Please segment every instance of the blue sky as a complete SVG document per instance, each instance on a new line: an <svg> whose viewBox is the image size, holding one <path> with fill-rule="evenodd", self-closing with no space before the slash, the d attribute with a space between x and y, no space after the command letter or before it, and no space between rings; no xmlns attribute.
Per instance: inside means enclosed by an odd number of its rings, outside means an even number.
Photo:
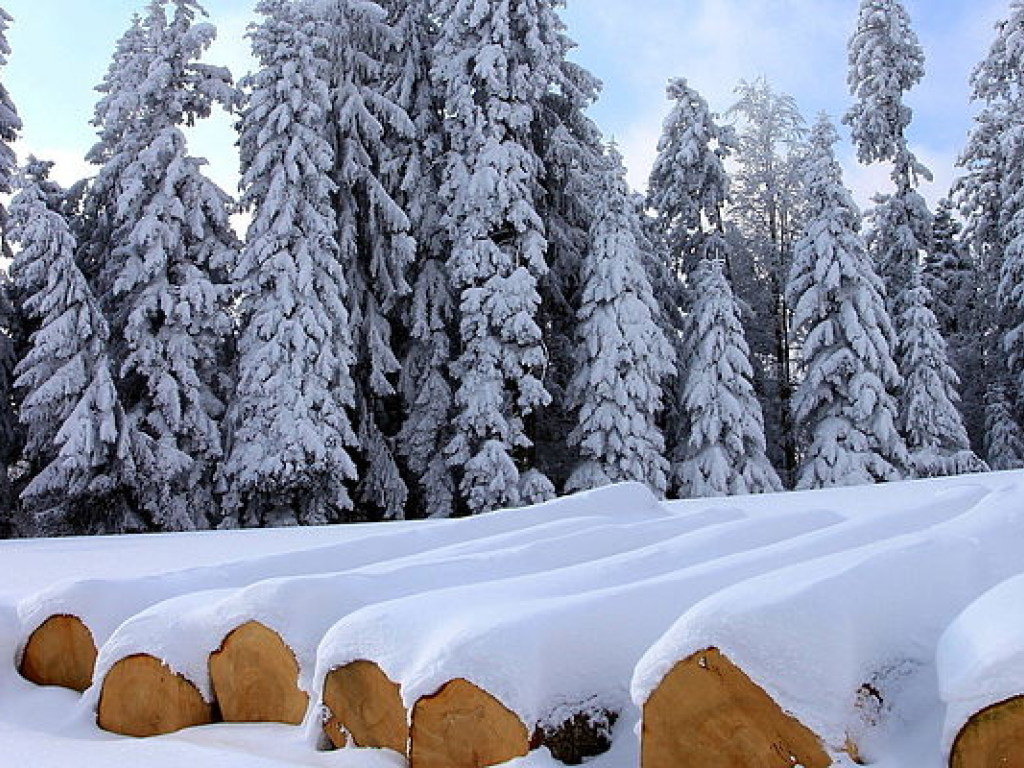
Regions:
<svg viewBox="0 0 1024 768"><path fill-rule="evenodd" d="M605 91L593 114L607 135L616 137L626 157L632 183L640 188L645 182L666 110L665 84L669 77L686 76L720 112L729 107L736 82L764 75L777 87L794 95L809 120L822 109L837 117L847 108L845 45L856 19L858 0L569 0L565 19L577 44L576 58L604 81ZM66 182L90 173L82 158L95 136L88 124L96 97L92 89L101 80L117 38L145 0L0 0L15 20L8 37L14 51L2 75L27 125L19 149L23 157L29 151L58 161L58 178ZM936 183L924 191L933 200L945 193L954 174L953 165L970 125L967 78L992 41L994 22L1006 13L1010 0L908 0L908 6L928 57L928 77L909 99L916 110L910 137L920 157L935 170ZM238 77L251 65L243 35L256 0L207 0L206 6L221 35L209 61L230 66ZM229 120L222 116L193 132L193 152L210 158L212 175L233 191L236 161ZM859 168L847 148L844 159L849 182L862 201L887 184L885 168Z"/></svg>

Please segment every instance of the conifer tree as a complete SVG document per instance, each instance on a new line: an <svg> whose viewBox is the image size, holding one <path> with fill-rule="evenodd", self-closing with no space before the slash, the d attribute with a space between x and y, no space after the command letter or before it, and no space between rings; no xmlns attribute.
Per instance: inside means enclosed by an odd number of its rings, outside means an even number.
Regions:
<svg viewBox="0 0 1024 768"><path fill-rule="evenodd" d="M664 455L664 440L656 421L663 402L662 381L673 372L673 351L657 322L657 304L643 264L632 219L637 215L625 183L621 158L613 148L608 155L606 173L591 194L595 217L591 246L583 265L581 303L579 311L577 372L570 385L569 396L578 410L578 425L568 439L579 448L582 460L569 479L567 490L582 490L622 481L645 482L661 495L666 492L669 465Z"/></svg>
<svg viewBox="0 0 1024 768"><path fill-rule="evenodd" d="M667 96L674 104L665 121L648 187L647 207L654 214L649 223L654 258L650 272L661 308L662 322L682 368L687 355L684 349L686 314L692 305L696 265L706 256L709 235L717 238L723 230L722 209L728 196L729 182L724 163L737 142L731 129L719 126L704 98L683 79L673 79L668 83ZM688 427L680 389L682 369L666 385L665 431L668 455L673 463L677 462L688 436Z"/></svg>
<svg viewBox="0 0 1024 768"><path fill-rule="evenodd" d="M939 202L933 220L932 249L925 259L924 270L925 284L933 296L932 305L942 337L946 340L949 351L949 360L961 382L960 390L962 398L960 409L972 445L980 447L983 443L986 382L984 372L985 361L984 342L987 308L982 305L984 293L981 288L985 281L978 264L963 237L963 227L956 217L953 201L944 199Z"/></svg>
<svg viewBox="0 0 1024 768"><path fill-rule="evenodd" d="M14 508L15 496L10 483L9 469L21 453L22 435L17 416L14 370L18 359L15 340L19 326L21 313L17 309L14 302L14 286L5 270L0 270L0 539L13 536L15 532L15 522Z"/></svg>
<svg viewBox="0 0 1024 768"><path fill-rule="evenodd" d="M957 181L957 200L965 221L965 238L978 265L978 298L974 344L982 357L977 378L985 383L985 454L993 468L1019 467L1024 459L1005 436L1016 433L1019 413L1020 368L1010 365L1009 360L1021 361L1019 351L1015 354L1012 332L1024 316L1013 300L1013 277L1015 256L1010 246L1019 232L1012 223L1020 211L1022 174L1020 169L1021 151L1017 142L1004 140L1019 131L1024 119L1021 96L1020 54L1015 43L1024 24L1024 4L1016 0L1010 4L1010 16L997 26L997 36L985 60L979 64L972 76L973 98L982 104L960 163L966 173Z"/></svg>
<svg viewBox="0 0 1024 768"><path fill-rule="evenodd" d="M649 184L648 205L656 214L655 228L671 256L675 272L680 276L691 275L700 261L709 255L705 247L708 232L723 232L722 209L728 198L729 182L724 162L732 154L737 140L731 128L719 125L704 98L683 79L673 79L668 85L668 97L675 103L665 122Z"/></svg>
<svg viewBox="0 0 1024 768"><path fill-rule="evenodd" d="M6 272L0 271L0 537L12 534L14 526L13 513L14 499L10 488L8 469L20 452L21 437L17 421L13 382L17 353L18 336L22 322L20 309L14 298ZM6 86L0 81L0 194L9 195L13 190L13 179L16 172L16 158L12 145L23 125ZM0 7L0 66L5 66L11 51L7 38L7 30L14 19ZM7 213L0 204L0 255L9 260L12 254L8 239Z"/></svg>
<svg viewBox="0 0 1024 768"><path fill-rule="evenodd" d="M932 295L932 307L943 335L952 346L953 338L967 331L969 322L976 313L977 289L977 272L968 251L961 242L962 226L955 216L954 205L950 199L944 197L937 205L933 218L932 247L923 260L923 282Z"/></svg>
<svg viewBox="0 0 1024 768"><path fill-rule="evenodd" d="M109 328L74 258L76 243L62 214L51 209L41 185L47 172L48 164L32 163L24 184L12 204L13 235L21 246L13 269L25 298L25 309L37 324L27 355L17 366L17 386L25 393L20 416L26 430L25 458L31 468L31 478L21 495L31 522L22 525L35 535L112 533L139 529L126 479L135 471L123 411L114 383L107 349Z"/></svg>
<svg viewBox="0 0 1024 768"><path fill-rule="evenodd" d="M127 184L126 170L150 134L143 118L140 84L146 81L151 57L151 45L140 14L132 16L131 24L115 45L115 50L103 80L96 88L101 97L94 110L92 125L97 129L98 139L85 158L99 168L83 199L83 213L79 236L79 262L86 276L94 286L99 300L104 304L113 301L111 287L116 266L109 257L121 188Z"/></svg>
<svg viewBox="0 0 1024 768"><path fill-rule="evenodd" d="M407 114L415 131L413 139L393 133L387 138L386 185L410 220L410 233L416 242L416 257L409 270L410 295L403 305L400 321L407 339L404 345L398 382L405 417L395 442L407 468L410 481L409 513L414 516L450 517L455 511L457 489L454 468L449 465L444 449L449 440L454 394L449 370L453 350L455 301L445 263L449 249L447 233L442 221L440 190L444 142L438 96L430 80L431 55L438 28L428 0L390 0L387 4L397 40L401 41L388 59L395 74L387 97Z"/></svg>
<svg viewBox="0 0 1024 768"><path fill-rule="evenodd" d="M916 190L920 178L931 180L931 174L911 152L906 134L913 116L912 109L905 104L905 94L921 81L924 75L924 54L902 0L861 0L857 27L849 42L849 68L848 83L855 102L843 119L850 128L861 163L893 162L892 178L897 192L876 198L877 208L873 213L874 231L871 244L887 288L891 313L902 310L902 293L909 289L912 273L928 249L931 233L931 217L926 204Z"/></svg>
<svg viewBox="0 0 1024 768"><path fill-rule="evenodd" d="M782 490L781 481L766 456L763 416L753 388L753 372L736 299L726 276L722 259L705 259L700 264L695 277L695 302L689 319L681 395L688 431L684 444L680 446L681 461L673 467L680 496L690 498L773 492Z"/></svg>
<svg viewBox="0 0 1024 768"><path fill-rule="evenodd" d="M547 272L545 227L537 209L542 166L530 134L541 102L557 78L560 23L549 0L482 0L473 4L460 0L443 0L436 9L441 25L434 53L433 78L441 94L448 152L441 194L446 206L445 220L453 246L447 265L458 297L461 352L454 369L457 378L455 434L447 449L451 463L461 468L460 490L465 507L473 513L538 501L554 493L554 487L534 469L526 419L551 402L541 377L547 360L538 319L539 305L538 280Z"/></svg>
<svg viewBox="0 0 1024 768"><path fill-rule="evenodd" d="M977 160L988 154L989 178L998 184L998 188L986 187L979 191L976 207L988 205L997 207L996 226L1000 247L994 249L1000 257L998 264L986 265L987 270L997 265L999 272L997 302L1002 345L1011 375L1011 399L1015 401L1015 414L1024 413L1024 147L1016 138L1024 126L1024 54L1019 42L1024 26L1024 3L1015 0L1011 3L1009 17L998 26L997 36L986 59L977 68L972 79L975 98L986 104L971 144Z"/></svg>
<svg viewBox="0 0 1024 768"><path fill-rule="evenodd" d="M333 202L334 154L330 140L329 41L324 23L305 6L284 0L262 0L256 9L264 18L251 33L253 51L261 69L241 83L249 95L240 122L240 144L243 168L243 208L252 211L252 223L234 275L241 291L237 387L227 416L231 443L224 474L230 479L233 523L245 525L319 524L341 520L353 507L345 484L355 479L355 465L349 453L357 441L347 413L354 404L354 385L349 371L355 359L346 306L346 276L339 258Z"/></svg>
<svg viewBox="0 0 1024 768"><path fill-rule="evenodd" d="M137 472L133 478L138 504L153 528L164 530L193 529L217 522L220 512L212 484L222 456L220 421L223 413L225 345L233 330L228 308L232 298L227 281L238 247L228 219L231 199L202 173L203 161L188 155L183 127L209 115L215 104L232 109L238 96L225 69L197 62L216 36L213 26L198 20L205 13L195 0L153 0L122 40L104 86L106 94L96 112L101 141L90 157L103 162L89 210L105 209L106 221L90 228L90 260L102 304L109 313L119 391L124 404Z"/></svg>
<svg viewBox="0 0 1024 768"><path fill-rule="evenodd" d="M993 471L1016 470L1024 466L1024 435L1013 413L1013 409L1002 384L998 382L990 385L987 392L986 412L985 449L988 464Z"/></svg>
<svg viewBox="0 0 1024 768"><path fill-rule="evenodd" d="M577 421L568 393L575 371L577 347L576 334L578 301L581 289L582 264L590 247L590 235L595 219L588 199L598 177L605 173L605 143L602 133L586 112L598 97L602 85L590 72L567 58L574 45L563 30L556 38L555 55L559 58L556 85L543 95L533 141L538 155L543 162L542 185L543 193L538 202L538 213L544 222L548 245L546 258L549 269L538 281L538 291L542 299L537 320L544 331L544 342L548 357L543 384L553 399L541 417L530 417L527 430L535 444L534 457L538 468L557 488L564 488L580 459L578 452L567 440Z"/></svg>
<svg viewBox="0 0 1024 768"><path fill-rule="evenodd" d="M918 270L906 295L906 305L901 325L904 331L899 341L898 358L902 361L905 378L901 402L901 429L906 438L914 473L921 477L942 476L984 471L986 467L970 449L969 439L957 406L959 402L959 378L949 363L946 343L939 330L938 322L930 307L931 296Z"/></svg>
<svg viewBox="0 0 1024 768"><path fill-rule="evenodd" d="M794 343L802 343L802 379L794 396L794 419L806 442L796 487L803 489L897 480L904 476L910 459L896 424L898 410L894 394L901 382L892 355L895 338L884 300L885 292L860 233L860 214L842 180L842 172L833 152L838 136L826 116L814 128L807 166L808 220L806 232L794 248L794 261L787 292L794 313Z"/></svg>
<svg viewBox="0 0 1024 768"><path fill-rule="evenodd" d="M396 141L412 142L416 130L405 111L391 98L390 86L396 76L388 51L400 46L381 6L359 0L333 0L325 5L326 19L332 30L332 95L335 103L330 118L334 134L337 228L340 257L349 281L349 312L357 358L353 374L356 385L357 432L362 456L357 492L359 513L371 516L404 517L409 492L396 460L393 437L401 427L397 380L400 367L396 330L402 314L402 303L412 290L407 278L416 250L408 216L389 187L386 168L391 159L389 145Z"/></svg>

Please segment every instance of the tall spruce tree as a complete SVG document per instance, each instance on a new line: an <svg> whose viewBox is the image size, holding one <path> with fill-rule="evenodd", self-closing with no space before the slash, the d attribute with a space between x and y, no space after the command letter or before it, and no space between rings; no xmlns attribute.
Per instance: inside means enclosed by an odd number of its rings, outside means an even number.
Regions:
<svg viewBox="0 0 1024 768"><path fill-rule="evenodd" d="M668 86L668 97L675 103L665 122L649 184L648 204L656 216L655 228L671 256L674 271L681 276L691 275L700 261L709 255L705 247L709 233L723 232L722 210L728 198L729 182L724 163L733 152L737 140L732 129L718 124L705 99L683 79L673 79Z"/></svg>
<svg viewBox="0 0 1024 768"><path fill-rule="evenodd" d="M940 332L938 321L930 308L931 296L918 269L906 295L906 304L901 322L903 334L899 340L898 358L904 362L904 395L901 403L900 426L906 438L914 473L921 477L942 476L985 471L986 467L972 451L962 417L957 407L960 400L958 389L960 381L949 362L946 343Z"/></svg>
<svg viewBox="0 0 1024 768"><path fill-rule="evenodd" d="M44 163L32 163L21 189L11 204L13 237L20 245L13 269L25 299L25 309L39 328L32 334L29 350L17 369L17 387L25 392L20 415L27 434L24 457L31 469L31 478L22 493L25 516L21 531L39 535L109 533L138 530L140 522L133 511L131 488L125 483L134 471L124 412L114 384L108 350L109 328L75 259L75 241L63 216L51 208L42 184L49 169Z"/></svg>
<svg viewBox="0 0 1024 768"><path fill-rule="evenodd" d="M983 446L986 378L984 344L987 308L982 305L984 293L981 289L984 279L978 263L963 237L963 226L957 218L953 202L949 198L939 201L933 220L932 249L925 259L924 270L925 284L933 296L932 305L941 335L948 345L949 359L961 382L960 390L962 398L960 409L972 446Z"/></svg>
<svg viewBox="0 0 1024 768"><path fill-rule="evenodd" d="M680 461L673 466L674 484L683 498L723 496L780 491L783 485L766 455L763 415L753 387L753 370L736 299L725 273L725 262L720 259L703 259L695 276L695 302L689 319L681 396L688 432L680 450Z"/></svg>
<svg viewBox="0 0 1024 768"><path fill-rule="evenodd" d="M382 7L360 0L332 0L324 5L327 21L332 30L332 93L334 105L330 120L334 130L337 236L341 259L349 281L349 311L357 358L353 373L356 386L357 433L361 449L359 479L356 490L359 514L370 517L404 518L409 491L396 460L394 438L401 427L401 408L397 388L400 340L404 300L411 291L408 272L416 254L416 242L409 234L411 224L388 182L387 166L393 159L393 144L414 141L416 130L405 110L392 98L392 84L397 77L391 52L401 47Z"/></svg>
<svg viewBox="0 0 1024 768"><path fill-rule="evenodd" d="M243 180L242 208L252 212L252 220L234 277L241 290L237 385L228 414L230 447L224 470L230 481L232 522L244 525L318 524L342 520L353 507L346 484L354 481L356 472L350 452L357 440L348 415L355 402L350 369L355 359L346 303L346 275L339 258L333 200L336 189L331 179L335 159L330 137L330 42L325 23L306 5L285 0L263 0L256 9L264 18L249 34L260 69L241 83L249 96L239 124Z"/></svg>
<svg viewBox="0 0 1024 768"><path fill-rule="evenodd" d="M581 302L579 311L577 368L569 390L571 401L578 409L578 424L568 439L580 448L581 462L568 481L567 490L582 490L622 481L644 482L661 495L667 490L669 464L664 455L664 440L656 421L663 402L662 382L673 372L673 350L657 322L658 309L635 233L637 212L627 187L620 155L613 147L608 154L606 173L591 193L595 219L591 239L591 247L583 263Z"/></svg>
<svg viewBox="0 0 1024 768"><path fill-rule="evenodd" d="M199 20L205 12L195 0L153 0L122 40L103 87L105 94L96 115L101 140L90 156L102 163L89 210L105 210L104 219L90 229L88 266L93 268L101 302L109 313L118 388L125 409L136 469L133 482L140 510L156 530L180 530L207 526L221 515L214 491L214 477L222 456L220 421L223 413L225 346L232 333L228 276L236 258L237 243L228 219L231 200L201 172L204 161L188 155L183 127L209 115L215 104L232 109L237 98L228 70L198 62L217 34L213 26Z"/></svg>
<svg viewBox="0 0 1024 768"><path fill-rule="evenodd" d="M436 9L441 25L434 52L432 76L441 93L448 153L441 193L446 206L444 221L453 245L447 265L458 297L461 352L454 369L457 378L455 434L447 449L451 463L461 468L460 488L464 507L473 513L538 501L555 493L552 484L534 467L526 419L551 402L541 377L548 360L538 322L539 304L538 281L547 271L545 225L538 212L543 164L531 139L542 100L558 77L561 25L551 0L443 0Z"/></svg>
<svg viewBox="0 0 1024 768"><path fill-rule="evenodd" d="M0 538L14 533L13 509L15 501L11 490L8 471L20 452L21 436L16 413L13 370L17 359L17 344L23 322L20 309L14 297L13 288L5 271L0 270ZM0 194L11 195L17 161L12 145L23 126L7 87L0 81ZM13 18L0 7L0 66L5 66L11 51L6 35ZM8 259L13 255L9 244L7 213L0 205L0 255Z"/></svg>
<svg viewBox="0 0 1024 768"><path fill-rule="evenodd" d="M439 100L430 78L431 56L438 29L429 0L389 0L386 5L399 44L388 59L395 73L387 97L408 115L415 132L412 139L392 132L387 141L387 162L384 167L387 186L410 220L410 233L416 242L415 260L409 269L410 294L403 307L401 322L405 332L398 386L406 416L395 439L398 453L402 456L410 478L408 513L413 516L450 517L456 510L456 480L444 450L449 439L454 395L449 369L453 349L455 303L445 263L449 242L442 218L440 191L444 141Z"/></svg>
<svg viewBox="0 0 1024 768"><path fill-rule="evenodd" d="M979 66L974 76L975 97L985 101L989 109L1001 116L999 202L998 224L1005 246L999 267L998 306L1004 328L1003 347L1010 370L1018 415L1024 412L1024 165L1024 148L1016 138L1024 126L1024 52L1018 42L1024 28L1024 3L1012 2L1009 19L999 25L997 37L986 60Z"/></svg>
<svg viewBox="0 0 1024 768"><path fill-rule="evenodd" d="M794 261L787 291L793 311L794 342L802 345L802 379L794 396L794 418L805 442L797 487L803 489L896 480L905 476L910 459L897 427L898 410L894 394L901 382L892 354L896 340L884 300L885 292L860 233L860 214L842 180L842 171L833 152L839 135L824 115L814 128L805 174L809 208L806 232L794 248Z"/></svg>
<svg viewBox="0 0 1024 768"><path fill-rule="evenodd" d="M141 15L135 14L129 27L116 43L114 54L102 81L95 89L102 95L95 108L91 124L97 129L98 140L87 153L86 160L99 167L82 200L83 212L78 234L79 248L78 261L101 301L109 304L113 297L110 288L116 266L109 257L120 189L127 184L126 171L133 158L141 150L149 133L141 116L143 110L141 84L147 80L151 48Z"/></svg>
<svg viewBox="0 0 1024 768"><path fill-rule="evenodd" d="M531 418L528 428L535 446L534 457L539 471L561 489L580 460L578 452L567 440L577 420L568 393L575 370L577 351L576 328L583 264L590 247L590 235L594 222L594 212L589 203L589 194L606 170L604 137L587 112L599 95L601 84L590 72L567 58L574 44L562 30L553 49L559 58L556 84L543 95L533 140L538 156L543 160L542 195L538 203L538 213L544 221L548 246L546 256L549 269L537 282L541 303L538 316L548 357L543 384L553 399L540 418Z"/></svg>
<svg viewBox="0 0 1024 768"><path fill-rule="evenodd" d="M995 471L1016 470L1024 466L1024 435L1014 415L1012 406L1007 396L1005 387L998 383L990 386L987 391L985 435L986 439L985 450L989 466Z"/></svg>
<svg viewBox="0 0 1024 768"><path fill-rule="evenodd" d="M1024 154L1019 142L1011 139L1024 127L1024 78L1021 74L1020 32L1024 29L1024 2L1013 0L1008 17L997 26L997 35L986 58L972 73L973 98L982 105L960 163L966 172L957 184L958 201L966 222L965 236L979 265L978 339L984 355L982 366L988 389L986 395L986 444L990 466L1004 468L1024 463L1024 454L1014 457L1013 442L1004 436L1020 429L1011 423L1019 423L1021 412L1021 382L1024 371L1022 348L1024 317L1018 283L1024 249L1024 194L1020 193L1024 177L1021 165Z"/></svg>
<svg viewBox="0 0 1024 768"><path fill-rule="evenodd" d="M651 272L668 338L675 348L680 370L667 382L665 428L668 456L676 464L689 436L681 387L685 359L686 314L692 306L696 265L708 254L710 244L716 247L723 231L722 210L728 195L730 182L723 163L734 147L735 138L731 129L719 125L704 98L682 78L669 81L667 96L674 104L665 121L648 187L647 206L653 214L649 224L655 260Z"/></svg>
<svg viewBox="0 0 1024 768"><path fill-rule="evenodd" d="M924 78L924 54L902 0L861 0L857 27L850 40L848 85L855 102L842 121L850 127L859 158L862 163L891 162L895 194L876 197L877 207L873 213L874 229L870 242L888 291L890 313L901 313L903 306L903 292L910 289L913 272L929 248L932 223L926 203L916 190L920 179L931 180L931 173L917 159L910 149L906 133L914 116L912 110L905 102L905 94Z"/></svg>

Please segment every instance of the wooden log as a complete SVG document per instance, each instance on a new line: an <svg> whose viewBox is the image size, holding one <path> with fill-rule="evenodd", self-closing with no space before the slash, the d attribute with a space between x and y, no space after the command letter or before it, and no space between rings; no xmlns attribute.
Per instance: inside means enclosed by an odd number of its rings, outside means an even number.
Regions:
<svg viewBox="0 0 1024 768"><path fill-rule="evenodd" d="M299 688L299 666L294 653L277 633L259 622L251 621L235 629L226 636L219 650L210 655L209 668L214 694L224 720L228 722L275 722L297 725L302 723L309 704L309 696Z"/></svg>
<svg viewBox="0 0 1024 768"><path fill-rule="evenodd" d="M647 701L643 710L641 768L792 768L796 764L808 768L828 768L832 762L816 735L784 711L741 670L715 648L697 654L677 664Z"/></svg>
<svg viewBox="0 0 1024 768"><path fill-rule="evenodd" d="M189 727L209 724L214 721L214 710L212 705L204 700L198 689L190 681L174 673L160 660L150 655L140 654L123 659L113 666L104 679L98 709L98 725L105 730L128 736L143 737L167 734Z"/></svg>
<svg viewBox="0 0 1024 768"><path fill-rule="evenodd" d="M48 618L31 634L24 650L19 669L21 675L30 681L42 686L58 686L81 692L91 686L97 654L97 649L91 632L78 617L69 615L56 615Z"/></svg>
<svg viewBox="0 0 1024 768"><path fill-rule="evenodd" d="M325 731L332 744L338 748L346 747L349 737L357 747L386 748L407 756L409 737L408 715L401 697L400 686L389 679L379 666L370 661L357 661L331 671L324 682L323 699L327 712Z"/></svg>
<svg viewBox="0 0 1024 768"><path fill-rule="evenodd" d="M412 717L410 763L411 768L480 768L501 764L528 754L531 748L530 734L520 719L490 694L464 679L456 679L447 683L434 695L422 698L415 704Z"/></svg>
<svg viewBox="0 0 1024 768"><path fill-rule="evenodd" d="M950 759L950 768L1024 768L1024 696L1020 696L989 707L974 715L959 733L955 741Z"/></svg>

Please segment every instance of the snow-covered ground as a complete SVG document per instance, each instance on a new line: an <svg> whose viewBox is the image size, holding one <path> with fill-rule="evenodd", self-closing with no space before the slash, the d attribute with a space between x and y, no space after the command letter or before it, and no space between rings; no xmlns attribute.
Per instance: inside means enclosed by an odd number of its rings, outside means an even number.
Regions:
<svg viewBox="0 0 1024 768"><path fill-rule="evenodd" d="M316 751L316 715L303 727L219 724L143 740L105 734L94 725L99 683L84 694L37 687L19 678L15 665L26 636L48 615L70 612L83 618L101 645L97 679L118 660L137 652L155 654L210 695L206 658L232 628L254 618L277 630L294 649L314 711L326 672L353 659L371 658L401 685L407 706L459 676L492 692L531 726L583 701L622 711L611 752L588 763L595 768L639 766L637 728L641 704L676 662L711 645L720 648L786 709L821 737L839 765L853 765L840 750L853 738L873 764L887 768L941 768L955 734L974 711L1024 691L1024 620L1024 473L995 473L893 485L705 501L658 503L642 486L618 486L543 505L460 521L48 541L0 542L0 652L0 764L92 768L323 766L371 768L405 765L396 753L366 750ZM885 707L866 716L856 697L866 682L884 698ZM543 749L513 763L518 768L550 768L558 763Z"/></svg>

